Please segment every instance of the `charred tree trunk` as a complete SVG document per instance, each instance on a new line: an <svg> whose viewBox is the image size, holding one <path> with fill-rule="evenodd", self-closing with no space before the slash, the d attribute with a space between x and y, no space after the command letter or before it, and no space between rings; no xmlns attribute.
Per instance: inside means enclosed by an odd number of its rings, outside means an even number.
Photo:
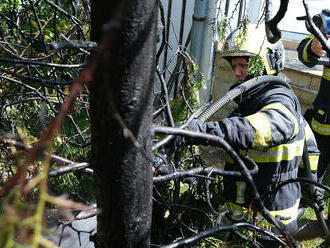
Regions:
<svg viewBox="0 0 330 248"><path fill-rule="evenodd" d="M96 74L90 89L90 109L92 133L92 150L95 178L97 205L102 211L98 218L96 242L96 247L122 247L149 247L152 205L152 175L150 158L152 137L151 131L152 119L152 91L155 65L156 23L157 0L149 0L113 1L92 1L92 40L99 41L102 35L102 28L106 22L108 28L114 26L120 30L115 36L109 50L103 55L105 59Z"/></svg>

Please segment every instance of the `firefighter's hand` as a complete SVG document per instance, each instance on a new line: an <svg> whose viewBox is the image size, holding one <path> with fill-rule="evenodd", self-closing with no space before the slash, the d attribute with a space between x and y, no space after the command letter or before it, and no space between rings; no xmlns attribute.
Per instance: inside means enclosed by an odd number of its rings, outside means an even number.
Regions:
<svg viewBox="0 0 330 248"><path fill-rule="evenodd" d="M153 163L152 170L154 175L159 174L163 175L167 175L173 173L174 171L175 170L171 167L167 165L168 160L169 158L167 154L162 151L161 150L153 159Z"/></svg>
<svg viewBox="0 0 330 248"><path fill-rule="evenodd" d="M193 119L188 125L188 129L191 131L205 133L218 136L224 138L225 136L220 126L220 122L213 121L209 122L205 122L201 120L197 119ZM197 145L209 145L213 146L218 144L212 142L205 138L191 138L187 137L185 141L186 144Z"/></svg>
<svg viewBox="0 0 330 248"><path fill-rule="evenodd" d="M167 154L163 153L164 152L159 152L153 159L153 172L156 173L156 172L160 167L165 165L166 164L168 159Z"/></svg>
<svg viewBox="0 0 330 248"><path fill-rule="evenodd" d="M317 203L322 205L323 204L324 194L325 190L321 188L316 186L314 190L314 192L316 200Z"/></svg>
<svg viewBox="0 0 330 248"><path fill-rule="evenodd" d="M204 124L205 122L201 120L197 119L193 119L193 121L192 119L188 125L188 129L191 131L205 132L204 128Z"/></svg>
<svg viewBox="0 0 330 248"><path fill-rule="evenodd" d="M321 42L316 38L313 38L311 46L311 50L316 56L320 57L324 56L326 52L323 50ZM328 35L327 36L328 39L330 36Z"/></svg>
<svg viewBox="0 0 330 248"><path fill-rule="evenodd" d="M192 138L188 136L174 136L170 141L165 147L166 154L169 156L172 154L183 145L207 145L210 143L201 138ZM211 127L213 122L205 122L199 119L194 119L189 122L188 126L188 130L198 132L207 133L207 129L213 130L213 127ZM216 131L220 132L220 129ZM213 134L215 133L210 132Z"/></svg>

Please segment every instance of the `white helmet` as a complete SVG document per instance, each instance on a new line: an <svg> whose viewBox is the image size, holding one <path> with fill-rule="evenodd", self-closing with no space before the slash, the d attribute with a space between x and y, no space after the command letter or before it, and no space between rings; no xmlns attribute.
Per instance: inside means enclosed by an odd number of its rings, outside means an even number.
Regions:
<svg viewBox="0 0 330 248"><path fill-rule="evenodd" d="M274 44L269 43L266 37L264 25L258 25L249 23L244 27L238 28L232 31L224 43L222 51L220 56L229 61L234 57L249 57L247 58L258 56L262 59L265 70L268 75L276 74L283 70L284 62L284 49L283 45L281 41L279 41Z"/></svg>

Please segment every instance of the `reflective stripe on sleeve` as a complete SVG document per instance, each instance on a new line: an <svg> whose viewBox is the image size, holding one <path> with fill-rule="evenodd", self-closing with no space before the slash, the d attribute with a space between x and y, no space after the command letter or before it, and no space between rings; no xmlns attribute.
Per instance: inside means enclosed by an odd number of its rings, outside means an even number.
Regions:
<svg viewBox="0 0 330 248"><path fill-rule="evenodd" d="M330 68L324 67L323 70L323 75L322 76L325 80L330 81Z"/></svg>
<svg viewBox="0 0 330 248"><path fill-rule="evenodd" d="M305 131L305 138L307 142L311 137L312 137L313 133L309 125L307 123L304 129Z"/></svg>
<svg viewBox="0 0 330 248"><path fill-rule="evenodd" d="M317 133L323 135L330 135L330 124L321 124L321 123L317 121L313 118L311 124L313 130Z"/></svg>
<svg viewBox="0 0 330 248"><path fill-rule="evenodd" d="M290 117L290 119L294 121L295 128L294 129L294 133L291 138L297 135L299 130L298 122L297 120L290 110L282 104L280 103L272 103L262 108L261 110L275 109L280 111L284 113L285 115Z"/></svg>
<svg viewBox="0 0 330 248"><path fill-rule="evenodd" d="M271 134L271 130L269 122L267 118L264 114L258 112L254 114L246 117L249 121L255 132L254 141L252 147L256 148L257 147L268 147L271 143L272 139Z"/></svg>
<svg viewBox="0 0 330 248"><path fill-rule="evenodd" d="M309 62L308 57L307 49L309 45L312 41L312 39L315 37L313 36L308 36L307 38L306 36L306 40L308 38L310 39L306 44L303 50L303 52L302 57L305 62Z"/></svg>

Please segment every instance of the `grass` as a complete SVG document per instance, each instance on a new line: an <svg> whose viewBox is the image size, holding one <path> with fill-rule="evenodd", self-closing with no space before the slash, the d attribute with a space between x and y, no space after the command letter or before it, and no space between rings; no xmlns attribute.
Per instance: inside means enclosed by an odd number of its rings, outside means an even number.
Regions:
<svg viewBox="0 0 330 248"><path fill-rule="evenodd" d="M314 220L316 221L317 219L313 209L311 208L307 208L303 216L299 219L298 223L299 227L305 224L309 221ZM301 244L301 248L305 248L318 247L324 240L321 238L311 240L303 241L299 244ZM324 211L324 216L326 219L328 214L329 198L330 196L328 192L326 192L325 195L325 204L326 208ZM323 183L329 186L330 186L330 171L328 170L324 178Z"/></svg>
<svg viewBox="0 0 330 248"><path fill-rule="evenodd" d="M299 228L309 222L316 222L317 218L313 209L311 208L307 208L303 216L299 219L298 224ZM235 238L232 242L228 241L222 241L222 242L221 244L220 242L218 247L231 248L240 248L251 247L240 239L236 240ZM320 245L324 240L325 239L319 238L318 238L310 240L302 241L298 244L300 244L300 248L310 248L319 247ZM324 211L324 217L327 218L328 212L328 207L330 195L327 191L325 194L325 204L326 208ZM327 171L327 172L324 178L324 184L330 186L330 171Z"/></svg>

